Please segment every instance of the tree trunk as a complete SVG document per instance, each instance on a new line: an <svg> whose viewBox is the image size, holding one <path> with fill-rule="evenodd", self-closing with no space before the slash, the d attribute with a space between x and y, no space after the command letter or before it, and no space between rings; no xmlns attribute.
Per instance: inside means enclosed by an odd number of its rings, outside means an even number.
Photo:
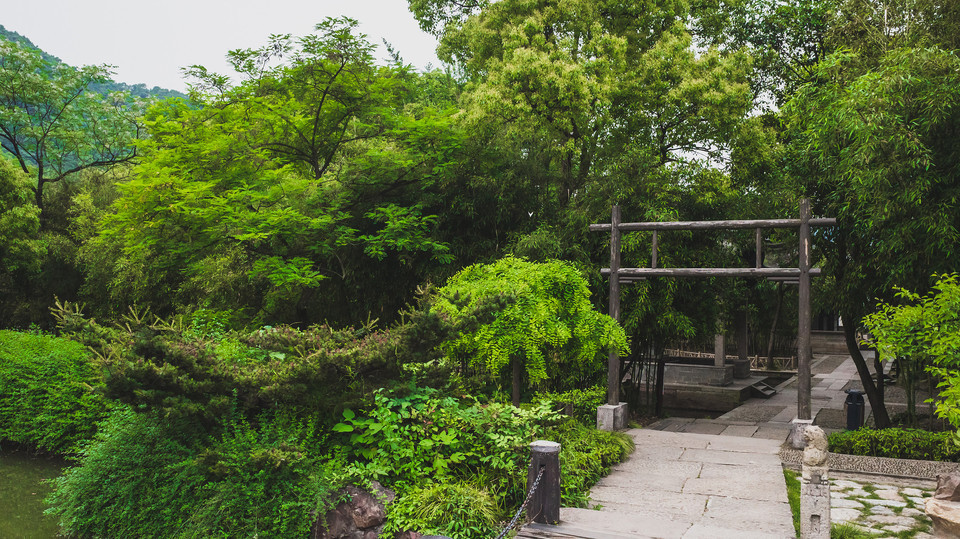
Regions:
<svg viewBox="0 0 960 539"><path fill-rule="evenodd" d="M872 408L875 422L877 428L886 428L891 425L883 399L863 357L859 349L859 344L856 338L856 330L854 326L844 325L844 335L848 350L855 363L864 390ZM854 317L843 316L843 320L849 324L858 318Z"/></svg>
<svg viewBox="0 0 960 539"><path fill-rule="evenodd" d="M778 285L778 293L774 316L771 326L768 340L766 358L766 366L767 370L773 370L774 341L779 319L784 296L784 286L781 281Z"/></svg>
<svg viewBox="0 0 960 539"><path fill-rule="evenodd" d="M519 408L520 402L520 394L521 372L521 363L519 359L515 357L511 360L512 368L512 405Z"/></svg>

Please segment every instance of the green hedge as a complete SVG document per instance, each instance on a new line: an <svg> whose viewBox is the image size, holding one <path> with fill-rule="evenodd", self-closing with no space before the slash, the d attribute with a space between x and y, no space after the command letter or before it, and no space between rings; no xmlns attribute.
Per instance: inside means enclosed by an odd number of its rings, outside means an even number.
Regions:
<svg viewBox="0 0 960 539"><path fill-rule="evenodd" d="M96 429L96 423L107 416L107 404L104 398L91 390L99 383L100 377L83 346L72 341L47 335L3 330L0 334L0 439L28 445L49 451L67 454L77 453L83 443L91 439Z"/></svg>
<svg viewBox="0 0 960 539"><path fill-rule="evenodd" d="M953 432L931 432L915 429L893 428L876 430L864 428L854 431L846 431L834 433L829 436L829 448L831 452L858 455L908 459L960 462L960 446L957 442L957 435Z"/></svg>

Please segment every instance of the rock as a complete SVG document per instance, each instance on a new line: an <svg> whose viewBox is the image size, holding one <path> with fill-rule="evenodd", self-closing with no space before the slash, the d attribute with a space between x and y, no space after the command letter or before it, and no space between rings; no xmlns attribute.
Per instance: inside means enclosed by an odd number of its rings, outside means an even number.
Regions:
<svg viewBox="0 0 960 539"><path fill-rule="evenodd" d="M824 432L819 426L809 425L804 428L803 432L803 436L806 442L803 452L802 463L807 466L818 467L824 466L827 460L828 450L828 441Z"/></svg>
<svg viewBox="0 0 960 539"><path fill-rule="evenodd" d="M925 504L926 512L933 522L933 528L934 536L938 538L953 538L960 537L960 503L958 499L960 487L960 473L938 474L938 486L933 498L928 499Z"/></svg>
<svg viewBox="0 0 960 539"><path fill-rule="evenodd" d="M933 522L933 528L934 536L938 538L953 538L960 537L960 503L947 500L932 498L926 502L925 507L926 512Z"/></svg>
<svg viewBox="0 0 960 539"><path fill-rule="evenodd" d="M337 496L342 496L348 499L315 521L310 536L314 539L377 539L386 519L385 505L392 502L397 495L374 480L371 484L372 493L354 486L348 486L338 491ZM416 537L410 536L409 539L418 539L419 533Z"/></svg>
<svg viewBox="0 0 960 539"><path fill-rule="evenodd" d="M960 501L960 473L937 474L937 483L938 485L933 497L937 499L956 502Z"/></svg>

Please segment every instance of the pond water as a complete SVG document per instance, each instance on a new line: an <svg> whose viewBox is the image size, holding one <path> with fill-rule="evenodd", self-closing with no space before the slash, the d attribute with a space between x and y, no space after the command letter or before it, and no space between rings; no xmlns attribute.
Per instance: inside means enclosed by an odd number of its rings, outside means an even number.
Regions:
<svg viewBox="0 0 960 539"><path fill-rule="evenodd" d="M0 448L0 537L12 539L50 539L57 535L58 528L56 518L43 514L44 507L43 499L52 489L45 481L56 477L66 465L62 460L41 456L35 456L27 452L15 451Z"/></svg>

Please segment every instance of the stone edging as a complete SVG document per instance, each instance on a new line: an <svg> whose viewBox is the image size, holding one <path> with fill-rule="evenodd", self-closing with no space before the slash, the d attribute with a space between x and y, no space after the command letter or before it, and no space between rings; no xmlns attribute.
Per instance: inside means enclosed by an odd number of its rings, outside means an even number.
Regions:
<svg viewBox="0 0 960 539"><path fill-rule="evenodd" d="M827 464L832 475L834 472L874 476L881 476L892 479L901 479L911 481L935 481L938 474L960 471L960 463L864 456L829 453ZM799 469L802 455L802 451L783 446L778 454L782 463L787 467Z"/></svg>

